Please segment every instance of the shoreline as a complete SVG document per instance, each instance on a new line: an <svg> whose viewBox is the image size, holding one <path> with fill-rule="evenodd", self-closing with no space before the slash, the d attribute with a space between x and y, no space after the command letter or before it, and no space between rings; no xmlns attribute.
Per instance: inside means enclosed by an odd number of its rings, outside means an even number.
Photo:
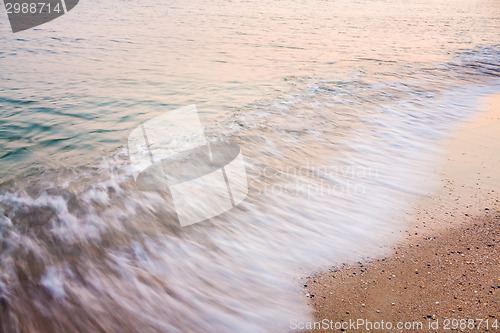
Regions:
<svg viewBox="0 0 500 333"><path fill-rule="evenodd" d="M447 153L441 167L436 173L441 180L441 186L418 202L416 206L407 213L405 220L408 226L404 232L404 240L390 247L390 252L386 257L350 265L339 266L315 275L307 280L305 290L309 303L314 309L314 322L326 321L325 326L308 327L312 332L342 331L342 324L360 320L376 323L422 323L422 327L417 326L401 329L381 326L379 331L396 331L415 332L445 330L445 321L452 325L452 319L472 319L477 320L462 331L482 331L496 322L500 331L500 181L500 172L494 168L500 166L500 104L500 93L485 97L484 101L486 109L457 128L452 139L446 141ZM349 326L345 331L366 331L366 327ZM479 319L484 320L479 328Z"/></svg>

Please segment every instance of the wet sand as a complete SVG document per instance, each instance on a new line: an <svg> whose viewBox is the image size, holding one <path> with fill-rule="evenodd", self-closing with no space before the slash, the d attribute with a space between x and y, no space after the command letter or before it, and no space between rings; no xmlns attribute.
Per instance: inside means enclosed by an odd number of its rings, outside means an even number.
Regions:
<svg viewBox="0 0 500 333"><path fill-rule="evenodd" d="M336 267L310 278L305 284L304 291L315 311L316 328L314 332L339 331L366 331L368 324L376 332L443 332L451 330L469 332L500 331L500 133L500 94L485 99L486 110L458 128L455 137L447 142L448 153L440 169L436 171L442 181L441 187L421 200L414 210L407 212L408 229L404 231L404 240L393 247L386 258L370 259L358 263ZM475 319L466 322L462 319Z"/></svg>

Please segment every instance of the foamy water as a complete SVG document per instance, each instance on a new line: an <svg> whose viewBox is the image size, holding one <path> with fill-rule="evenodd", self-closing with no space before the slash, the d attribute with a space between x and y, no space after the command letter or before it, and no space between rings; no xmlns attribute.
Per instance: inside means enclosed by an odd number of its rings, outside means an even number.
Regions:
<svg viewBox="0 0 500 333"><path fill-rule="evenodd" d="M500 90L499 4L493 1L453 1L441 4L435 3L316 1L307 4L242 2L142 4L121 1L80 4L69 14L39 29L21 34L9 35L5 17L0 17L2 35L0 97L0 130L1 162L0 208L1 254L0 268L1 324L4 331L89 332L286 332L290 319L302 320L311 316L299 279L323 267L381 254L405 226L400 218L416 198L435 186L438 180L430 176L443 151L439 143L459 122L478 112L480 97ZM208 221L180 229L171 200L158 192L137 190L127 153L126 136L142 122L166 111L196 102L209 140L237 142L245 157L249 188L247 200L234 209Z"/></svg>

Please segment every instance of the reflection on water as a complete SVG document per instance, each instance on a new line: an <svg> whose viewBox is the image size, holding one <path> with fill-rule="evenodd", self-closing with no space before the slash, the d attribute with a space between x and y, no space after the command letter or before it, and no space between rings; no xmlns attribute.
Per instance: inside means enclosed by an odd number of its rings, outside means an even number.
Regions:
<svg viewBox="0 0 500 333"><path fill-rule="evenodd" d="M0 329L7 332L235 332L286 331L287 322L310 315L295 279L323 265L360 258L395 239L400 227L398 214L417 196L434 184L430 172L441 149L435 144L456 122L472 114L481 95L499 90L500 50L498 43L500 5L495 1L348 1L268 2L226 1L159 4L149 1L83 2L69 14L37 29L13 35L2 11L0 63L0 246ZM249 188L247 199L236 208L206 222L180 229L173 204L160 193L137 189L126 149L127 136L141 123L167 111L194 103L198 105L208 140L218 142L234 142L240 146L245 157Z"/></svg>

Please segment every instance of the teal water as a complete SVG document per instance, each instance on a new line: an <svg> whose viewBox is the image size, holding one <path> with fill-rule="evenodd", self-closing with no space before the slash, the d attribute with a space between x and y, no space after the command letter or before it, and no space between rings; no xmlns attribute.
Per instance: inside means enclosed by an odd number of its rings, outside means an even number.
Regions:
<svg viewBox="0 0 500 333"><path fill-rule="evenodd" d="M138 3L126 1L82 2L67 15L34 29L12 35L4 11L0 11L0 265L1 326L5 332L268 332L285 331L289 320L311 316L296 278L333 263L356 260L397 239L401 224L398 215L437 181L430 174L443 152L438 140L447 137L456 124L477 112L480 97L500 90L500 4L494 0L404 1L275 1L155 2L149 0ZM248 199L235 209L209 221L181 229L177 224L173 204L159 193L136 190L126 148L128 134L141 123L167 111L196 103L208 138L236 142L244 153L249 184Z"/></svg>

